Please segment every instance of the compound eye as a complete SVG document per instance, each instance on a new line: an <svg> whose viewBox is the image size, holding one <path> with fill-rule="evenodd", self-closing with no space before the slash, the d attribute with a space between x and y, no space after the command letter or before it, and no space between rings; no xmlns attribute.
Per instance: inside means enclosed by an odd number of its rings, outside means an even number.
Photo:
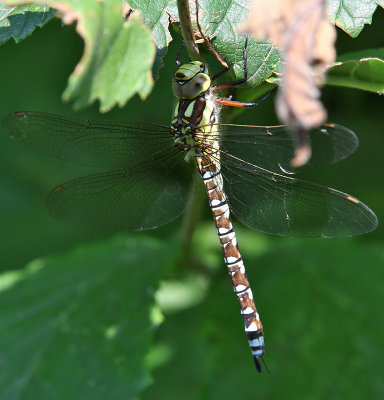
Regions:
<svg viewBox="0 0 384 400"><path fill-rule="evenodd" d="M189 81L185 82L182 87L178 91L174 90L175 94L180 92L182 98L192 99L196 97L204 92L209 89L210 83L210 79L207 75L199 73Z"/></svg>

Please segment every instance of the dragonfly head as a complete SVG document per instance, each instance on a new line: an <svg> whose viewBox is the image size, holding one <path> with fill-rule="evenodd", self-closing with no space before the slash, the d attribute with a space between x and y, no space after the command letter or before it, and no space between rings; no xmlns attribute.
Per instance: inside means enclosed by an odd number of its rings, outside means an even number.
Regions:
<svg viewBox="0 0 384 400"><path fill-rule="evenodd" d="M172 84L173 91L176 97L180 99L193 99L200 95L204 92L208 90L211 84L211 80L208 74L207 67L202 62L194 61L183 65L179 67L174 76Z"/></svg>

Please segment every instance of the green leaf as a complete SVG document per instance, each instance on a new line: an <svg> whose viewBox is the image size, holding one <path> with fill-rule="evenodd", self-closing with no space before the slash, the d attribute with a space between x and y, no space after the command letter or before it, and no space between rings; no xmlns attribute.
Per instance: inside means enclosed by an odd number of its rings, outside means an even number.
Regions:
<svg viewBox="0 0 384 400"><path fill-rule="evenodd" d="M90 0L80 1L75 0L55 1L46 1L60 11L64 22L70 23L77 19L77 30L84 40L84 53L79 63L70 77L68 85L63 96L65 100L74 101L74 107L78 109L88 106L96 100L100 100L100 109L104 112L109 110L115 105L123 106L136 92L143 99L148 95L153 85L151 70L155 52L151 32L140 22L136 16L132 16L126 21L123 14L123 5L121 0L96 1ZM23 0L15 0L16 4Z"/></svg>
<svg viewBox="0 0 384 400"><path fill-rule="evenodd" d="M150 381L144 360L151 341L153 323L152 319L153 295L165 268L174 261L175 255L165 249L164 243L137 236L121 236L109 242L101 242L83 247L61 256L48 257L34 261L22 271L3 274L0 279L0 307L1 311L0 332L1 364L0 398L5 399L109 399L133 399Z"/></svg>
<svg viewBox="0 0 384 400"><path fill-rule="evenodd" d="M159 75L159 71L163 65L162 59L166 55L168 46L172 39L168 29L169 25L169 17L168 13L172 15L177 15L177 9L176 0L152 0L149 2L146 0L124 0L124 2L130 6L134 10L139 11L145 25L152 31L153 39L157 49L155 62L153 68L153 73L156 80Z"/></svg>
<svg viewBox="0 0 384 400"><path fill-rule="evenodd" d="M45 5L12 6L8 6L0 2L0 45L12 38L17 42L20 42L28 36L30 36L37 26L40 27L44 26L48 21L54 17L54 11Z"/></svg>
<svg viewBox="0 0 384 400"><path fill-rule="evenodd" d="M212 44L219 53L233 67L236 79L244 77L244 61L243 52L245 40L245 35L237 33L237 26L242 23L248 14L250 0L239 2L231 0L218 1L206 0L201 0L199 3L199 16L201 26L206 35L211 38ZM248 79L245 86L252 87L258 86L271 76L274 71L278 71L280 67L281 59L278 51L267 42L253 39L249 37L247 50L248 64Z"/></svg>
<svg viewBox="0 0 384 400"><path fill-rule="evenodd" d="M104 61L99 67L95 75L93 85L95 98L99 98L101 102L101 111L105 112L111 109L117 103L121 108L136 92L143 100L147 97L151 90L153 85L153 80L150 71L151 71L154 55L154 49L150 32L141 23L138 18L132 17L125 23L112 44ZM71 90L71 76L69 86L64 93L64 97L69 99L72 95Z"/></svg>
<svg viewBox="0 0 384 400"><path fill-rule="evenodd" d="M80 32L85 41L85 49L82 59L69 79L69 83L63 95L64 100L74 100L74 107L78 109L89 105L96 99L100 99L100 109L103 113L109 110L116 104L122 106L137 92L143 99L148 95L153 85L151 70L155 51L151 34L135 16L124 22L120 0L110 0L106 2L87 2L86 6L81 3L73 1L66 2L82 16L79 22L81 28Z"/></svg>
<svg viewBox="0 0 384 400"><path fill-rule="evenodd" d="M380 94L384 94L384 48L374 49L345 54L341 57L339 57L337 62L328 70L326 83L332 85L349 87L374 92Z"/></svg>
<svg viewBox="0 0 384 400"><path fill-rule="evenodd" d="M185 309L180 313L167 316L165 323L160 327L152 357L154 384L143 393L142 400L159 398L208 399L254 399L257 392L257 399L284 399L287 393L294 393L297 399L357 399L366 398L378 399L383 397L382 377L384 373L384 350L380 345L384 332L384 325L380 318L384 295L382 288L384 251L381 245L367 245L355 240L282 240L270 239L240 230L241 245L245 264L265 331L266 341L266 360L271 372L258 375L253 364L237 302L222 261L205 302L197 307ZM350 382L360 382L357 386Z"/></svg>
<svg viewBox="0 0 384 400"><path fill-rule="evenodd" d="M331 20L332 21L352 37L357 37L362 30L365 24L371 24L373 15L378 5L384 7L384 0L328 0L328 14Z"/></svg>

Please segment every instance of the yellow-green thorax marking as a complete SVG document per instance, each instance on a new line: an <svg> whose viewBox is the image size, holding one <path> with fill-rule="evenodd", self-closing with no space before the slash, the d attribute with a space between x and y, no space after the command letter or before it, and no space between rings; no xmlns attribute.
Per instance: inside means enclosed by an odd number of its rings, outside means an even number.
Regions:
<svg viewBox="0 0 384 400"><path fill-rule="evenodd" d="M198 158L204 154L207 157L214 156L218 161L219 153L211 150L218 149L217 130L215 124L217 121L217 110L215 106L214 98L210 90L211 80L208 74L207 67L202 62L194 61L183 65L177 70L173 79L172 86L174 94L179 100L175 109L171 127L177 131L177 137L176 142L183 146L185 150L196 157L196 162L199 162Z"/></svg>

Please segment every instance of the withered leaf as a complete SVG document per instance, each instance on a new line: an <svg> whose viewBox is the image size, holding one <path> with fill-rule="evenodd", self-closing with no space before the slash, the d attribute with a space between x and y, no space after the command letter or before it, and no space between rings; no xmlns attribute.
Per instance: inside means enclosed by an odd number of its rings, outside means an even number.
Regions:
<svg viewBox="0 0 384 400"><path fill-rule="evenodd" d="M240 28L242 32L246 32L254 35L259 38L268 39L272 44L280 49L285 61L282 71L281 82L276 101L276 107L279 118L298 136L297 145L297 152L292 164L296 166L304 164L310 156L310 149L304 132L316 127L325 122L327 116L326 111L319 99L320 95L318 87L323 82L326 66L334 61L336 55L334 45L336 34L333 25L328 21L325 0L271 0L267 3L263 0L254 0L251 6L249 17Z"/></svg>

